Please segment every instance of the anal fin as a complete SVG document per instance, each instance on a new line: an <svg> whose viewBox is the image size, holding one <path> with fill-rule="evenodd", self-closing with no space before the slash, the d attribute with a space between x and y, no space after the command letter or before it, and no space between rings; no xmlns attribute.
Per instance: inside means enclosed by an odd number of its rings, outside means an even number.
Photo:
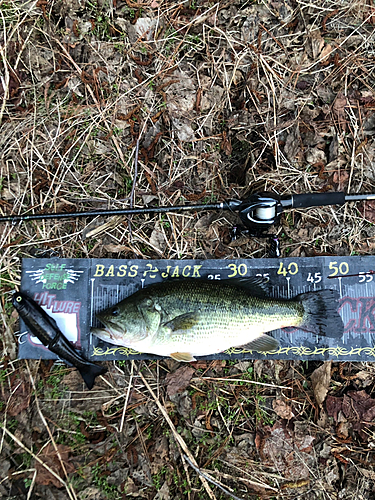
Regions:
<svg viewBox="0 0 375 500"><path fill-rule="evenodd" d="M267 352L275 350L279 347L279 342L275 339L265 334L264 334L259 337L242 346L241 347L247 350L255 351L260 352Z"/></svg>
<svg viewBox="0 0 375 500"><path fill-rule="evenodd" d="M174 353L170 353L170 357L176 360L176 361L187 362L192 362L197 360L192 356L192 354L188 352L176 352Z"/></svg>

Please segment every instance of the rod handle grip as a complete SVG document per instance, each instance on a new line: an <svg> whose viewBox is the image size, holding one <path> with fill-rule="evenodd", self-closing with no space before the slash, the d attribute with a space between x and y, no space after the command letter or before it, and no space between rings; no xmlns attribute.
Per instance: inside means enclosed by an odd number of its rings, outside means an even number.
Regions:
<svg viewBox="0 0 375 500"><path fill-rule="evenodd" d="M296 208L331 205L341 205L345 204L345 192L326 192L324 193L311 193L292 195L292 207Z"/></svg>

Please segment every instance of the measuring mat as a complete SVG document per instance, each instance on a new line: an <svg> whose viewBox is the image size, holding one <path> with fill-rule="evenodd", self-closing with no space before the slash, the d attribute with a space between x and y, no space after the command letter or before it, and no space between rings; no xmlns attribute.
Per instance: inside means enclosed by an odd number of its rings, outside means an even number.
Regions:
<svg viewBox="0 0 375 500"><path fill-rule="evenodd" d="M161 359L155 355L138 353L128 348L108 344L89 333L91 327L102 327L95 314L127 297L141 288L165 279L204 278L213 280L259 276L269 279L269 296L277 298L291 298L302 293L323 289L333 289L339 292L338 310L344 322L344 334L341 339L318 336L295 328L276 329L272 334L280 343L279 350L265 354L234 347L224 353L204 357L199 359L281 359L375 361L375 257L332 257L270 259L228 260L130 260L100 259L23 259L21 291L40 304L47 313L54 318L63 333L90 360ZM19 337L19 359L56 359L55 355L42 345L38 339L30 335L21 319Z"/></svg>

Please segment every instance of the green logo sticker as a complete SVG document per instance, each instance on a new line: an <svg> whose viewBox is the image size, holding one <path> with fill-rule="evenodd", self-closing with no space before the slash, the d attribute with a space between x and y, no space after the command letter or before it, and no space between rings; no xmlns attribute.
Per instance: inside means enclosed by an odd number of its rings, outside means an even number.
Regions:
<svg viewBox="0 0 375 500"><path fill-rule="evenodd" d="M73 269L67 269L65 264L47 264L45 268L31 271L27 271L31 280L36 283L34 284L43 283L42 288L48 290L62 290L66 289L69 283L74 284L80 277L84 271L81 271Z"/></svg>

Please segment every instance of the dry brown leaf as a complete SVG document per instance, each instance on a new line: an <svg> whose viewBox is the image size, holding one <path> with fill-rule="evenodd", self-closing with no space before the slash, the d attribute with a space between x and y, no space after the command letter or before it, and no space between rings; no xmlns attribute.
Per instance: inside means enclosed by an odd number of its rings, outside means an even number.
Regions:
<svg viewBox="0 0 375 500"><path fill-rule="evenodd" d="M325 362L319 367L311 374L311 379L315 398L319 406L322 406L327 394L331 379L331 369L332 361L327 361L329 362Z"/></svg>
<svg viewBox="0 0 375 500"><path fill-rule="evenodd" d="M104 249L109 252L113 253L126 252L132 252L132 249L129 247L125 245L107 244L108 245L104 245Z"/></svg>
<svg viewBox="0 0 375 500"><path fill-rule="evenodd" d="M357 466L357 470L360 471L363 476L367 478L372 480L373 482L375 479L375 471L363 468Z"/></svg>
<svg viewBox="0 0 375 500"><path fill-rule="evenodd" d="M281 399L274 399L272 405L273 403L273 408L277 415L284 419L290 420L290 419L294 417L294 415L292 411L292 408L288 405Z"/></svg>
<svg viewBox="0 0 375 500"><path fill-rule="evenodd" d="M154 496L154 500L170 500L171 498L169 488L167 482L168 481L165 481L161 488L158 491L155 497Z"/></svg>
<svg viewBox="0 0 375 500"><path fill-rule="evenodd" d="M333 417L335 421L337 421L339 412L342 410L342 398L332 396L328 396L326 400L326 408L328 415Z"/></svg>
<svg viewBox="0 0 375 500"><path fill-rule="evenodd" d="M67 372L64 376L62 380L62 384L66 385L68 387L70 391L73 391L82 390L82 384L83 382L82 377L79 372L79 371L75 369L71 369L71 370Z"/></svg>
<svg viewBox="0 0 375 500"><path fill-rule="evenodd" d="M345 417L350 418L355 415L360 419L366 422L372 422L375 418L375 399L371 398L372 397L363 390L359 391L349 391L348 395L352 400L349 409L349 413L345 412L344 404L343 406L343 410Z"/></svg>
<svg viewBox="0 0 375 500"><path fill-rule="evenodd" d="M368 441L370 435L368 432L368 427L372 428L373 423L375 419L375 399L371 398L364 390L360 391L350 391L342 397L334 397L330 396L327 398L326 405L328 415L333 417L335 421L340 424L337 428L337 435L340 437L344 436L348 431L345 425L340 425L343 423L350 422L351 427L364 441Z"/></svg>
<svg viewBox="0 0 375 500"><path fill-rule="evenodd" d="M230 156L232 152L232 147L230 138L228 138L226 133L224 130L223 134L223 138L221 144L220 142L220 147L223 152L228 156Z"/></svg>
<svg viewBox="0 0 375 500"><path fill-rule="evenodd" d="M194 373L194 369L189 366L183 366L172 373L170 373L166 376L167 390L167 395L171 396L183 391L190 383L190 381Z"/></svg>
<svg viewBox="0 0 375 500"><path fill-rule="evenodd" d="M101 224L101 222L96 220L91 223L87 226L85 228L82 232L82 239L84 240L93 237L98 237L102 233L110 230L118 226L123 222L124 218L123 216L113 216L110 220L105 222L106 223Z"/></svg>
<svg viewBox="0 0 375 500"><path fill-rule="evenodd" d="M349 435L349 431L348 424L347 422L340 422L336 429L337 436L341 439L347 439Z"/></svg>
<svg viewBox="0 0 375 500"><path fill-rule="evenodd" d="M345 96L340 92L337 96L333 104L332 109L333 113L336 117L338 121L339 127L343 129L341 130L346 130L347 121L346 119L345 112L345 108L348 104L347 97Z"/></svg>
<svg viewBox="0 0 375 500"><path fill-rule="evenodd" d="M126 496L129 497L133 497L146 498L146 493L140 489L138 485L136 485L132 478L129 476L127 479L124 490L126 491Z"/></svg>
<svg viewBox="0 0 375 500"><path fill-rule="evenodd" d="M310 453L312 449L312 443L315 438L307 434L296 439L298 433L293 433L287 426L286 422L279 419L270 430L269 426L265 428L268 434L259 444L259 452L262 459L277 469L287 479L295 481L307 478L309 477L309 465L313 462L313 458Z"/></svg>
<svg viewBox="0 0 375 500"><path fill-rule="evenodd" d="M362 211L363 217L368 221L374 223L375 221L375 201L368 201L364 203L363 202Z"/></svg>
<svg viewBox="0 0 375 500"><path fill-rule="evenodd" d="M166 436L162 436L158 438L157 437L155 445L150 451L150 457L151 461L150 468L152 475L159 473L169 459L169 442Z"/></svg>
<svg viewBox="0 0 375 500"><path fill-rule="evenodd" d="M213 213L205 215L204 216L200 218L194 226L194 229L198 231L203 231L208 230L215 216L215 214L211 214Z"/></svg>
<svg viewBox="0 0 375 500"><path fill-rule="evenodd" d="M12 417L19 414L29 406L30 402L31 393L30 389L30 385L23 381L14 391L10 400L8 404L7 410L7 414Z"/></svg>
<svg viewBox="0 0 375 500"><path fill-rule="evenodd" d="M222 360L217 359L210 361L210 369L214 369L217 371L221 371L226 365L226 360Z"/></svg>
<svg viewBox="0 0 375 500"><path fill-rule="evenodd" d="M207 367L208 366L207 361L199 360L193 363L192 364L196 370L199 369L203 369L204 371Z"/></svg>
<svg viewBox="0 0 375 500"><path fill-rule="evenodd" d="M46 465L63 479L64 479L64 474L62 466L56 451L51 442L42 451L39 456L39 457ZM37 484L47 485L52 484L57 488L63 487L62 483L47 470L43 465L36 461L35 462L35 467L37 472L36 481ZM64 445L58 444L56 446L67 473L72 473L75 469L73 465L69 460L70 448Z"/></svg>
<svg viewBox="0 0 375 500"><path fill-rule="evenodd" d="M361 384L364 387L366 387L372 384L373 382L373 375L370 373L366 371L363 370L356 373L356 380L357 384Z"/></svg>
<svg viewBox="0 0 375 500"><path fill-rule="evenodd" d="M315 30L310 33L307 38L307 49L310 56L314 60L316 60L319 56L323 48L325 43L323 39L319 30Z"/></svg>
<svg viewBox="0 0 375 500"><path fill-rule="evenodd" d="M340 170L340 172L336 171L333 175L333 177L332 181L337 184L339 184L340 189L344 189L347 185L349 180L349 176L350 176L349 172L345 170Z"/></svg>
<svg viewBox="0 0 375 500"><path fill-rule="evenodd" d="M322 61L325 59L332 53L333 49L331 45L330 44L326 44L323 48L320 54L320 60Z"/></svg>
<svg viewBox="0 0 375 500"><path fill-rule="evenodd" d="M327 160L325 152L320 149L316 147L314 147L309 149L306 153L306 162L312 165L326 166Z"/></svg>
<svg viewBox="0 0 375 500"><path fill-rule="evenodd" d="M191 193L193 194L184 194L184 198L188 200L189 201L195 202L200 200L206 196L206 189L204 189L201 193L197 194Z"/></svg>
<svg viewBox="0 0 375 500"><path fill-rule="evenodd" d="M154 229L151 234L150 239L150 244L155 248L161 252L159 253L163 253L167 245L166 239L164 234L163 231L161 231L159 222L158 224L157 222Z"/></svg>

